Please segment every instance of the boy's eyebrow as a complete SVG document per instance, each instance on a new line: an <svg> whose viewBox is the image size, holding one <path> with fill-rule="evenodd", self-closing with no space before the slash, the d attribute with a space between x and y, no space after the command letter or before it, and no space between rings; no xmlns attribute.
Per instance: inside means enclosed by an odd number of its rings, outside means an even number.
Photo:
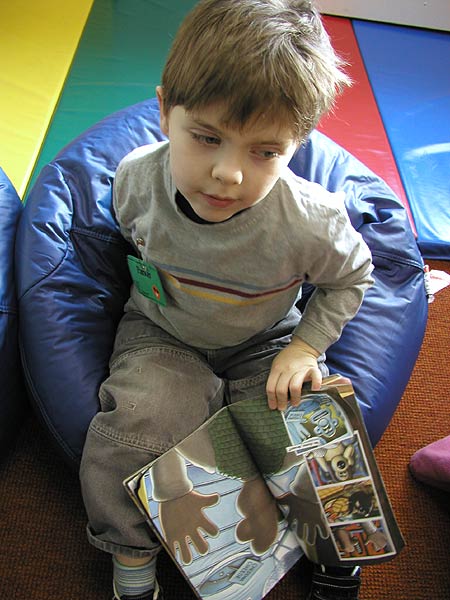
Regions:
<svg viewBox="0 0 450 600"><path fill-rule="evenodd" d="M292 140L290 139L268 139L266 140L262 139L255 142L255 144L265 146L279 146L285 148L289 146ZM222 131L213 125L204 121L200 118L194 117L196 116L191 116L192 121L197 125L204 128L209 130L214 133L219 135L223 135Z"/></svg>
<svg viewBox="0 0 450 600"><path fill-rule="evenodd" d="M220 129L219 129L211 124L204 121L194 116L191 116L192 121L197 125L204 128L212 131L216 133L221 133Z"/></svg>

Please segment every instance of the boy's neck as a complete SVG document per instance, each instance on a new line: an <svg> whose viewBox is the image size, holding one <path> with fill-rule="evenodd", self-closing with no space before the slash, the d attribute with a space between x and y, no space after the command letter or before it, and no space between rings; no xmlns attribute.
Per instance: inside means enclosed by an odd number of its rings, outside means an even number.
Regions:
<svg viewBox="0 0 450 600"><path fill-rule="evenodd" d="M190 204L182 194L177 190L175 198L176 203L181 212L192 221L199 224L205 224L214 225L218 223L205 220L198 216L192 208ZM232 216L231 219L237 215L245 211L239 211Z"/></svg>

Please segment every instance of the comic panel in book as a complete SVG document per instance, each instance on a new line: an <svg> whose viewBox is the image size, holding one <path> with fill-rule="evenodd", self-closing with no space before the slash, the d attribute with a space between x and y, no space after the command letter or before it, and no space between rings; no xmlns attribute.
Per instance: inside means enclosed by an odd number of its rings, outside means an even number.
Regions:
<svg viewBox="0 0 450 600"><path fill-rule="evenodd" d="M355 431L353 435L343 438L337 443L328 444L320 449L315 449L306 455L308 469L328 525L330 528L331 538L341 562L362 563L375 558L387 558L396 555L395 545L392 540L377 485L372 477L361 441L359 432Z"/></svg>

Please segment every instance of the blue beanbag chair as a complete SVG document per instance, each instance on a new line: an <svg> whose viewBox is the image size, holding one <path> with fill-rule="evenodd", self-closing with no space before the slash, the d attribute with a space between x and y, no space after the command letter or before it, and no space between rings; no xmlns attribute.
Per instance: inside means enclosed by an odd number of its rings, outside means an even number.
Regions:
<svg viewBox="0 0 450 600"><path fill-rule="evenodd" d="M14 244L17 225L22 209L22 204L11 182L0 167L0 364L0 456L4 455L14 439L23 418L25 404L23 382L18 345L18 320L14 273Z"/></svg>
<svg viewBox="0 0 450 600"><path fill-rule="evenodd" d="M159 126L159 114L156 100L152 99L127 108L104 119L66 146L51 163L44 167L30 194L18 229L17 276L21 319L20 332L24 368L33 403L64 455L75 464L79 461L88 425L99 407L97 396L99 386L106 376L116 328L129 294L130 281L125 256L130 249L120 234L112 212L111 191L115 170L120 159L135 147L163 139ZM293 158L291 167L299 175L320 183L331 190L344 189L347 193L347 207L354 225L361 233L373 252L376 284L368 293L359 314L345 329L343 336L328 352L329 367L352 379L372 441L376 442L388 424L406 386L422 342L427 314L427 302L423 281L423 265L404 208L384 182L348 153L319 132L313 132L308 141Z"/></svg>

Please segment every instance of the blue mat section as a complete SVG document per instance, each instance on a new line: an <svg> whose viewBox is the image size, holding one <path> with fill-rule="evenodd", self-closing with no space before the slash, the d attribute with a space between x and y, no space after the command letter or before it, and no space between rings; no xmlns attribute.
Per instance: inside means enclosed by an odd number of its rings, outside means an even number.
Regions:
<svg viewBox="0 0 450 600"><path fill-rule="evenodd" d="M429 258L450 260L450 33L361 21L354 21L354 30L366 68L411 208L417 230L419 247L424 257Z"/></svg>

